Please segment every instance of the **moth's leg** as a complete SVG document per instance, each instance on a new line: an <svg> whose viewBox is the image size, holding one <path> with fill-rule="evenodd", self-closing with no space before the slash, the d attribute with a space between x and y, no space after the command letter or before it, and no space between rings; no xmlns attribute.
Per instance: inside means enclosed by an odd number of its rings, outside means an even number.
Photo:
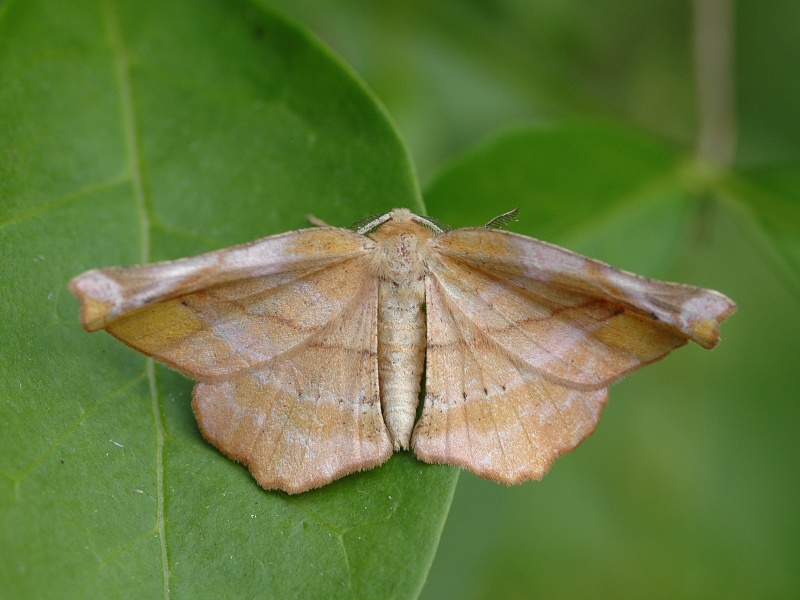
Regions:
<svg viewBox="0 0 800 600"><path fill-rule="evenodd" d="M311 214L307 214L306 219L313 225L319 227L330 227L330 225L324 221Z"/></svg>

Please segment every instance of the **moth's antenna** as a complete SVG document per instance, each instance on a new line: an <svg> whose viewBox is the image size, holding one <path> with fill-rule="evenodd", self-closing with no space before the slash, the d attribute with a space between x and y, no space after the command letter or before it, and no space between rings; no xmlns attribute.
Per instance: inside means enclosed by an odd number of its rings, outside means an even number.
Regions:
<svg viewBox="0 0 800 600"><path fill-rule="evenodd" d="M360 234L364 235L380 226L391 218L392 212L383 214L377 213L359 220L350 225L349 229L350 229Z"/></svg>
<svg viewBox="0 0 800 600"><path fill-rule="evenodd" d="M363 226L370 224L383 215L385 213L374 213L367 216L357 220L349 225L348 229L358 232Z"/></svg>
<svg viewBox="0 0 800 600"><path fill-rule="evenodd" d="M425 216L414 215L414 220L437 234L441 234L451 230L450 226L439 220L431 217Z"/></svg>
<svg viewBox="0 0 800 600"><path fill-rule="evenodd" d="M483 226L488 229L501 229L505 227L510 223L516 221L516 218L519 212L519 208L515 208L490 220L490 221Z"/></svg>

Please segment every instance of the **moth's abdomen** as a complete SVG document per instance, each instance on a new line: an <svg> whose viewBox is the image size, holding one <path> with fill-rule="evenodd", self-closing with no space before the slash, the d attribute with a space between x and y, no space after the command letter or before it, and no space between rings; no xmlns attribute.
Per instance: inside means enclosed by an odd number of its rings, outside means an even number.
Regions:
<svg viewBox="0 0 800 600"><path fill-rule="evenodd" d="M379 286L378 347L379 383L383 417L392 439L395 450L408 448L417 410L425 353L426 328L423 310L424 292L424 281L414 282L407 288L392 281L383 280Z"/></svg>
<svg viewBox="0 0 800 600"><path fill-rule="evenodd" d="M425 356L426 330L424 314L427 245L434 232L414 221L414 215L407 211L399 211L397 217L387 222L370 236L377 246L372 256L372 273L379 281L378 334L378 361L380 394L383 418L396 450L408 448L415 420Z"/></svg>

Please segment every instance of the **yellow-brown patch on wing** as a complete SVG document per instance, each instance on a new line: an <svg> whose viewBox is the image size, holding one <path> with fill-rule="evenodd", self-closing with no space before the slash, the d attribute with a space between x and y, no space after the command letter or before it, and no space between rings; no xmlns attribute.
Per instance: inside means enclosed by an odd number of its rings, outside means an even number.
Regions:
<svg viewBox="0 0 800 600"><path fill-rule="evenodd" d="M363 257L343 261L317 269L299 271L272 277L266 276L216 286L162 302L154 303L116 319L107 326L108 331L132 347L199 381L210 381L229 376L244 369L256 368L276 355L299 344L326 326L363 288L365 280L369 278L367 258Z"/></svg>
<svg viewBox="0 0 800 600"><path fill-rule="evenodd" d="M573 291L548 283L521 277L512 278L506 273L496 274L453 256L438 255L430 262L431 275L454 305L491 340L545 379L574 388L589 390L604 387L638 367L658 359L673 349L687 342L669 326L646 318L617 302Z"/></svg>
<svg viewBox="0 0 800 600"><path fill-rule="evenodd" d="M166 346L170 346L180 342L185 338L204 329L205 325L186 305L179 300L171 300L136 311L113 322L106 328L110 333L138 350L148 355L153 356Z"/></svg>
<svg viewBox="0 0 800 600"><path fill-rule="evenodd" d="M102 328L101 324L113 308L113 304L108 301L87 297L83 302L81 308L81 322L88 331L95 331Z"/></svg>

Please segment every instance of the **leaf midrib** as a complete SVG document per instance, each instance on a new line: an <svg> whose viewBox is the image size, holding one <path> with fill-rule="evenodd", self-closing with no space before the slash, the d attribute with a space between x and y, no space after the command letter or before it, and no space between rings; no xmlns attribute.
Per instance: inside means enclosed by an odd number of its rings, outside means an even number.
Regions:
<svg viewBox="0 0 800 600"><path fill-rule="evenodd" d="M140 242L139 261L144 264L150 261L151 251L151 218L148 199L144 187L143 167L134 105L130 71L131 67L130 55L124 39L118 6L115 0L107 0L104 5L104 18L114 59L121 106L121 112L127 163L130 174L134 201L138 219ZM163 596L166 600L170 595L169 565L166 544L164 506L164 425L162 419L161 403L158 392L153 358L147 358L146 363L146 370L151 399L156 449L156 520L161 552L161 559L163 575Z"/></svg>

